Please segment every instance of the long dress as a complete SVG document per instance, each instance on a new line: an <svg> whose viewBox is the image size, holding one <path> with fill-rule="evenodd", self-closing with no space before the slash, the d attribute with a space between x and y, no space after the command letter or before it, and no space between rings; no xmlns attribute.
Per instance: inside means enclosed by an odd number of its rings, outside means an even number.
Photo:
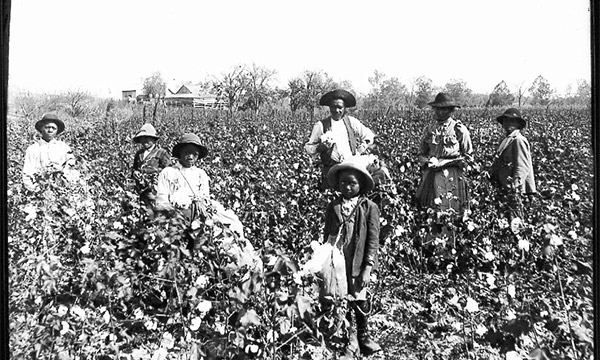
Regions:
<svg viewBox="0 0 600 360"><path fill-rule="evenodd" d="M463 164L471 160L473 149L469 131L461 122L450 118L445 121L428 125L424 130L420 141L419 160L423 168L423 176L416 194L419 204L424 208L437 208L441 211L453 210L459 214L468 209L469 205L468 183L463 171ZM439 161L458 159L450 165L435 169L430 169L426 165L433 156Z"/></svg>

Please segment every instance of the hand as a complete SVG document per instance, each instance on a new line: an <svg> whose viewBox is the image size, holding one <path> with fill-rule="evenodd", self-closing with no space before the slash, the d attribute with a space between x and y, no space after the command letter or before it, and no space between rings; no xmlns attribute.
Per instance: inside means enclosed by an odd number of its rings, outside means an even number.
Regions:
<svg viewBox="0 0 600 360"><path fill-rule="evenodd" d="M356 292L361 292L364 287L368 286L370 282L371 272L371 266L367 266L360 272L358 278L357 276L355 285L356 289Z"/></svg>
<svg viewBox="0 0 600 360"><path fill-rule="evenodd" d="M435 157L430 157L427 163L427 167L431 169L435 169L440 166L440 161Z"/></svg>

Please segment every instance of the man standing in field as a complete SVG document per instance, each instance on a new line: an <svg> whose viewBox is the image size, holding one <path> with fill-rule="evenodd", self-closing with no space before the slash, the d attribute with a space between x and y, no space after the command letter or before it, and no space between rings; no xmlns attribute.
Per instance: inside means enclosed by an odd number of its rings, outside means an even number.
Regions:
<svg viewBox="0 0 600 360"><path fill-rule="evenodd" d="M28 190L33 191L37 189L37 185L34 182L34 174L39 173L46 173L69 170L75 161L70 147L64 142L55 138L64 131L65 127L64 122L54 113L46 113L35 125L35 129L41 134L41 138L26 149L23 170L23 181L24 185Z"/></svg>
<svg viewBox="0 0 600 360"><path fill-rule="evenodd" d="M490 170L490 178L493 184L499 188L499 202L500 206L508 208L506 212L510 221L516 218L523 219L523 197L536 193L536 188L529 142L522 134L521 130L526 127L526 122L522 117L519 111L514 108L510 108L496 119L504 129L506 137L501 142L495 154L494 161Z"/></svg>
<svg viewBox="0 0 600 360"><path fill-rule="evenodd" d="M362 154L374 142L374 133L360 122L359 120L346 114L346 108L356 106L356 99L351 93L345 90L338 89L329 92L322 96L319 102L320 105L329 107L330 112L330 116L316 123L313 128L309 140L305 145L305 149L309 155L320 161L322 168L321 185L321 189L324 190L331 188L327 178L327 174L330 168L334 165L342 162L356 155Z"/></svg>

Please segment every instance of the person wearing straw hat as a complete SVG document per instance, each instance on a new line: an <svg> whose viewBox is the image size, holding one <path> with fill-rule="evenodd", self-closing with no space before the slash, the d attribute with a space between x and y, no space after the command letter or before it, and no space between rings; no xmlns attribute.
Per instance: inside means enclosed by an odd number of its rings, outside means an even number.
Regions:
<svg viewBox="0 0 600 360"><path fill-rule="evenodd" d="M169 165L171 161L169 153L164 149L157 145L158 137L154 126L146 122L133 138L133 142L142 146L135 154L132 169L132 175L136 185L136 190L140 195L140 199L145 203L150 205L154 199L156 194L156 177L162 169Z"/></svg>
<svg viewBox="0 0 600 360"><path fill-rule="evenodd" d="M351 329L349 346L345 349L345 358L352 358L358 349L365 357L381 350L380 346L368 336L368 320L370 304L367 298L367 291L372 271L378 268L378 260L380 221L380 213L377 205L366 196L374 187L374 181L369 172L362 164L351 162L344 162L332 166L327 175L329 184L341 194L328 204L325 213L324 240L341 250L344 258L347 294L349 295L356 319L356 332ZM347 312L347 317L351 325L351 313ZM356 339L359 344L356 348Z"/></svg>
<svg viewBox="0 0 600 360"><path fill-rule="evenodd" d="M34 174L39 173L48 173L68 170L74 165L75 161L71 147L62 141L55 138L65 131L65 123L58 117L56 113L51 112L45 114L35 125L35 129L40 133L41 138L33 144L29 146L26 150L23 168L23 182L25 187L29 190L33 191L37 189L37 185L34 182Z"/></svg>
<svg viewBox="0 0 600 360"><path fill-rule="evenodd" d="M232 210L224 208L222 204L215 200L211 200L209 186L210 179L205 170L198 167L199 161L208 155L208 149L201 142L199 137L191 132L182 135L172 150L172 156L177 159L176 163L163 169L158 176L157 190L155 208L159 212L180 209L191 222L202 216L207 216L206 209L213 208L212 219L226 225L243 239L244 232L242 223Z"/></svg>
<svg viewBox="0 0 600 360"><path fill-rule="evenodd" d="M529 141L523 135L521 130L525 128L527 123L518 110L514 108L509 108L501 115L496 118L504 130L505 137L500 144L495 154L493 163L490 169L490 181L499 188L499 205L508 207L507 213L510 220L516 217L523 218L523 198L527 199L532 195L536 193L536 187Z"/></svg>
<svg viewBox="0 0 600 360"><path fill-rule="evenodd" d="M348 115L346 109L356 106L356 99L350 92L340 89L336 89L325 94L320 98L319 105L329 106L330 116L314 124L309 140L305 145L305 149L309 155L320 161L322 166L321 187L322 191L331 187L327 179L327 173L332 166L352 157L363 153L374 141L374 133L357 119Z"/></svg>

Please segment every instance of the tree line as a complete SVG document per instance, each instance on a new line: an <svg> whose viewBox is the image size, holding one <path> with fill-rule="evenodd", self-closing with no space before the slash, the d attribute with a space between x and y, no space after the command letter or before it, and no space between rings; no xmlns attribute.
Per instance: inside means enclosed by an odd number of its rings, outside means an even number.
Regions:
<svg viewBox="0 0 600 360"><path fill-rule="evenodd" d="M318 99L326 92L336 88L344 88L356 94L359 108L382 111L387 111L426 107L428 102L439 92L449 93L456 101L466 107L523 106L589 106L591 99L591 86L588 80L578 79L575 84L568 87L565 94L559 95L546 78L540 75L530 84L523 82L510 86L503 79L488 93L474 93L463 79L453 79L442 86L435 85L430 78L423 76L413 79L407 84L402 83L397 77L391 77L377 70L368 78L371 88L367 94L357 94L350 81L336 81L324 70L307 70L289 80L284 88L275 86L276 76L275 70L254 64L233 66L229 71L194 84L190 81L184 84L199 86L206 92L216 94L231 112L250 110L257 113L262 109L288 109L293 113L304 110L313 118L318 104ZM94 100L90 94L84 91L69 91L61 94L39 96L35 94L21 93L13 96L12 105L15 113L28 117L46 107L45 111L62 109L74 118L80 116ZM142 94L151 99L162 99L166 94L166 83L159 71L143 79Z"/></svg>

